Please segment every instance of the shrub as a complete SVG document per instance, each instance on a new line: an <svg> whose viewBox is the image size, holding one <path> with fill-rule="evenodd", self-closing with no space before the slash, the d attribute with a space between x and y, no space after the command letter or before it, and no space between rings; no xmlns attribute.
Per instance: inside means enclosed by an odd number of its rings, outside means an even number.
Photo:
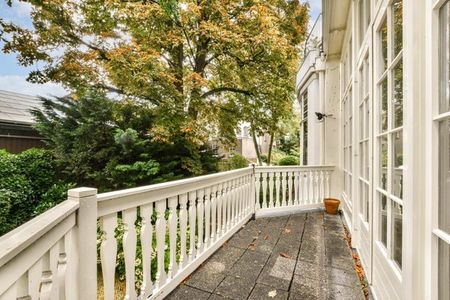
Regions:
<svg viewBox="0 0 450 300"><path fill-rule="evenodd" d="M221 166L221 171L225 171L237 169L242 168L244 168L248 166L248 162L246 158L245 159L242 155L235 153L234 152L233 156L228 159L222 161Z"/></svg>
<svg viewBox="0 0 450 300"><path fill-rule="evenodd" d="M112 190L156 183L209 173L216 172L218 159L210 149L193 140L184 132L178 132L164 138L160 137L155 129L155 111L148 106L132 101L120 101L109 99L104 93L97 91L88 91L78 96L77 100L69 98L43 99L43 110L33 112L37 122L35 127L45 139L48 146L62 172L69 181L74 181L79 185L96 187L101 192Z"/></svg>
<svg viewBox="0 0 450 300"><path fill-rule="evenodd" d="M295 156L285 156L279 160L278 164L282 166L295 165L299 165L299 158Z"/></svg>
<svg viewBox="0 0 450 300"><path fill-rule="evenodd" d="M268 156L264 154L261 154L261 160L263 163L267 163L268 161Z"/></svg>
<svg viewBox="0 0 450 300"><path fill-rule="evenodd" d="M278 149L274 149L271 156L271 165L278 165L280 160L281 159L286 156L286 153L285 153Z"/></svg>
<svg viewBox="0 0 450 300"><path fill-rule="evenodd" d="M48 208L60 202L66 198L67 189L68 185L61 182L58 178L56 168L52 156L47 150L41 149L31 149L19 154L12 154L0 150L0 235L1 235L21 225L36 215L36 212L44 212L44 207Z"/></svg>

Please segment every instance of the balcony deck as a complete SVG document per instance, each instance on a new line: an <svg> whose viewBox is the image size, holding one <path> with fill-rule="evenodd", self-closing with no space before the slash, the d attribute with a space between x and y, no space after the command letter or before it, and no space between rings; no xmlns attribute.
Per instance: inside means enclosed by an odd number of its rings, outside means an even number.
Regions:
<svg viewBox="0 0 450 300"><path fill-rule="evenodd" d="M353 259L345 238L342 221L340 216L327 215L322 212L311 212L285 217L266 218L251 220L186 280L169 295L166 299L355 299L365 299L355 270Z"/></svg>

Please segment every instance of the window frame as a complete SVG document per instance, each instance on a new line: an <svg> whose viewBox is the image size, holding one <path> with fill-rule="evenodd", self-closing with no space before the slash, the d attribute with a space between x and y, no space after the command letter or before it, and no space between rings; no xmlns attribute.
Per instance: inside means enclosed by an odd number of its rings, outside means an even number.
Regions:
<svg viewBox="0 0 450 300"><path fill-rule="evenodd" d="M308 121L308 105L309 107L308 98L308 91L307 89L302 93L300 95L301 102L300 105L301 114L300 129L300 135L301 155L300 159L301 165L308 165L308 128L309 130Z"/></svg>
<svg viewBox="0 0 450 300"><path fill-rule="evenodd" d="M397 275L401 278L402 267L394 258L394 228L395 224L393 210L396 205L401 206L403 211L404 201L394 194L392 185L393 179L393 144L394 136L399 132L404 133L404 114L402 114L402 125L397 127L393 126L393 114L394 73L398 65L403 62L403 58L404 46L395 56L394 49L394 35L395 37L393 14L395 0L389 2L385 9L378 19L377 26L374 27L374 45L376 52L374 60L374 97L376 105L373 106L374 124L374 164L375 168L374 177L374 211L376 215L374 219L376 231L374 235L375 243L379 246L386 258L393 265ZM380 153L381 141L385 138L387 142L387 165L386 169L387 175L386 189L383 189L381 185ZM387 202L387 242L385 246L381 239L382 235L380 217L382 196L386 196ZM382 85L387 80L387 103L386 118L387 126L385 130L382 127L382 110L383 96ZM382 29L386 23L386 42L387 52L386 63L383 53ZM402 0L402 23L404 28L404 8L405 4ZM405 97L403 84L402 103L403 109ZM402 212L401 216L402 220L401 224L404 224L404 216ZM402 45L404 40L404 33L402 36ZM400 242L402 244L403 233ZM404 79L404 69L402 79ZM402 152L404 156L404 147Z"/></svg>
<svg viewBox="0 0 450 300"><path fill-rule="evenodd" d="M430 167L431 176L429 182L431 193L431 203L429 203L429 210L428 214L430 222L429 233L431 247L428 258L430 275L430 286L429 290L432 299L438 299L440 294L439 261L439 242L450 246L450 233L440 228L439 219L440 194L439 185L440 167L441 163L439 159L440 153L440 148L439 125L445 121L450 120L450 108L445 112L440 112L439 106L441 94L440 86L441 82L441 49L440 45L441 39L441 18L440 14L441 10L446 4L450 5L450 0L432 0L431 11L431 43L438 46L431 48L430 62L431 86L430 92L432 103L428 116L431 124L430 128L431 134L428 156L431 162ZM450 30L450 20L447 24L447 30Z"/></svg>

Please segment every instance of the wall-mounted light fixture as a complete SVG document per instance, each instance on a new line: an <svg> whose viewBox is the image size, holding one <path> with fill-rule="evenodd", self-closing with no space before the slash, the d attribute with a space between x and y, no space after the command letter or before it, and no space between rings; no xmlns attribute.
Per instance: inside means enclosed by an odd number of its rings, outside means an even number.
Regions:
<svg viewBox="0 0 450 300"><path fill-rule="evenodd" d="M315 113L317 117L319 122L325 121L323 120L326 118L332 118L334 119L332 114L326 114L318 112L315 112Z"/></svg>

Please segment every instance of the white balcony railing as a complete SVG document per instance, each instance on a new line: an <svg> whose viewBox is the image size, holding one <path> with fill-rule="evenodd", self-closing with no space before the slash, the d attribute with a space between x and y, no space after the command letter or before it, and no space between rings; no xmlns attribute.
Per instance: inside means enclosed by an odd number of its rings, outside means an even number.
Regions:
<svg viewBox="0 0 450 300"><path fill-rule="evenodd" d="M91 188L81 188L70 190L68 200L62 203L0 238L0 299L96 299L100 292L105 299L115 299L117 288L117 263L120 258L123 262L125 277L124 299L160 299L167 295L250 219L255 213L257 217L281 213L291 213L297 210L319 206L323 197L327 196L330 190L330 177L334 167L295 167L252 167L210 175L136 188L100 194ZM97 281L97 261L101 267L101 281Z"/></svg>

